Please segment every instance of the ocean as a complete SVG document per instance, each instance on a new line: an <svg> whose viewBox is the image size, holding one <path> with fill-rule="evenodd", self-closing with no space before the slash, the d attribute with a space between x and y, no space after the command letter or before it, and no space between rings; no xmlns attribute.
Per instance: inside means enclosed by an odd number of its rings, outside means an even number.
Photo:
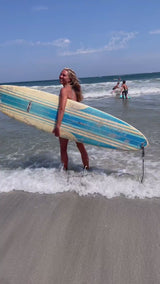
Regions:
<svg viewBox="0 0 160 284"><path fill-rule="evenodd" d="M82 165L80 155L76 147L74 142L70 141L68 146L69 164L69 170L64 172L60 163L59 145L59 141L53 134L49 134L14 120L1 113L0 114L0 192L9 192L14 190L38 193L54 194L65 192L75 192L81 196L90 195L94 196L101 195L107 198L113 198L119 196L123 196L127 198L151 198L160 197L160 73L149 73L145 74L141 74L80 78L84 98L83 103L99 109L115 116L129 123L141 131L148 139L149 145L145 150L144 161L142 158L142 151L120 151L97 147L90 145L86 145L90 161L90 171L84 171ZM58 80L44 80L44 81L12 83L7 83L21 86L25 86L59 95L61 86ZM130 100L122 100L118 98L111 92L119 77L128 84Z"/></svg>

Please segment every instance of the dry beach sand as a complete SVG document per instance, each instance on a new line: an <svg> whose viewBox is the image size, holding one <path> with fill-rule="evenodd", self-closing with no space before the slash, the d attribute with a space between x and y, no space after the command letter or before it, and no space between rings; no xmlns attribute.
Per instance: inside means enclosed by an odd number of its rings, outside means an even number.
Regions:
<svg viewBox="0 0 160 284"><path fill-rule="evenodd" d="M99 196L94 197L89 196L81 197L74 193L67 193L48 195L14 191L13 192L0 194L0 284L116 284L160 284L160 199L133 200L122 197L109 199Z"/></svg>

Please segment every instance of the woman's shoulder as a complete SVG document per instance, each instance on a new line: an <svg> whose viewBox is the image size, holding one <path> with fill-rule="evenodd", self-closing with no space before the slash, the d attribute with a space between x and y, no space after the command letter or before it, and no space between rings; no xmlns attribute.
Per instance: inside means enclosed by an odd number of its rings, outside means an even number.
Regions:
<svg viewBox="0 0 160 284"><path fill-rule="evenodd" d="M64 97L67 96L67 92L68 93L66 88L64 87L62 87L60 91L60 96Z"/></svg>
<svg viewBox="0 0 160 284"><path fill-rule="evenodd" d="M61 97L66 98L67 96L67 99L76 100L74 101L78 100L76 98L76 94L74 90L73 90L71 86L64 86L66 87L62 87L60 93Z"/></svg>

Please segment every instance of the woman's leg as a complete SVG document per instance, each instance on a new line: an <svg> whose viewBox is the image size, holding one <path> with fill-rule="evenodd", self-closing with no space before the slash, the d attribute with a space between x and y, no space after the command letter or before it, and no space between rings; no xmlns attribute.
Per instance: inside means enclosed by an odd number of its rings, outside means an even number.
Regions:
<svg viewBox="0 0 160 284"><path fill-rule="evenodd" d="M64 170L67 170L68 166L68 158L67 151L68 139L63 138L59 137L60 146L61 160L61 161L63 165Z"/></svg>
<svg viewBox="0 0 160 284"><path fill-rule="evenodd" d="M76 144L81 154L82 161L84 166L84 168L89 169L89 158L86 150L83 144L83 143L76 142Z"/></svg>

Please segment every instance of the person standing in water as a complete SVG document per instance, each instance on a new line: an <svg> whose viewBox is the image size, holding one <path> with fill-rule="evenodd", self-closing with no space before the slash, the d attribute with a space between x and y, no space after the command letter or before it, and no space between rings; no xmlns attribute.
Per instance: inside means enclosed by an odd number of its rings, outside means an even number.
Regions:
<svg viewBox="0 0 160 284"><path fill-rule="evenodd" d="M122 98L124 98L124 96L127 100L128 96L128 85L127 87L125 79L122 83L121 87L122 93Z"/></svg>
<svg viewBox="0 0 160 284"><path fill-rule="evenodd" d="M59 76L59 78L60 82L63 86L60 91L59 98L59 106L57 119L55 127L52 132L54 133L56 137L59 137L60 149L61 157L61 161L63 165L64 170L68 170L68 155L67 153L68 139L60 137L60 128L63 118L67 101L67 99L68 99L79 102L82 101L83 98L80 84L75 72L72 69L68 68L64 68L61 72ZM84 168L89 170L89 160L87 152L83 144L83 143L76 142L77 147L80 152Z"/></svg>

